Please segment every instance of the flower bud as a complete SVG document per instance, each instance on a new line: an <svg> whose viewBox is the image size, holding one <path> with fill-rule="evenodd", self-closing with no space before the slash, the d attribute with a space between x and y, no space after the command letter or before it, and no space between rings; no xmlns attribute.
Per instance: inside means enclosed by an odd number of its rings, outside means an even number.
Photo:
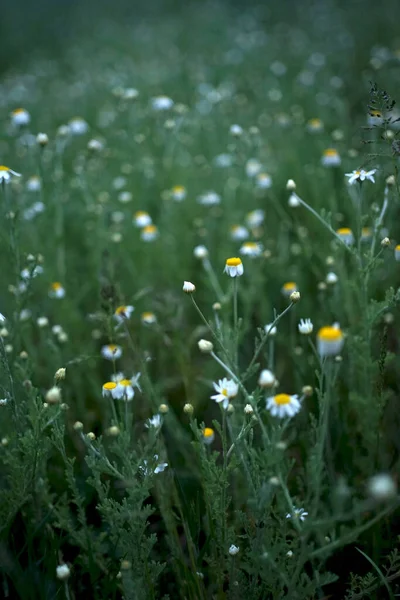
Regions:
<svg viewBox="0 0 400 600"><path fill-rule="evenodd" d="M211 353L213 350L213 346L212 342L209 341L204 339L200 339L198 343L199 350L203 353Z"/></svg>
<svg viewBox="0 0 400 600"><path fill-rule="evenodd" d="M299 292L297 291L293 291L290 296L290 300L292 303L296 303L299 302L301 297Z"/></svg>
<svg viewBox="0 0 400 600"><path fill-rule="evenodd" d="M192 415L194 411L194 408L192 404L188 403L186 403L183 408L184 413L190 415Z"/></svg>
<svg viewBox="0 0 400 600"><path fill-rule="evenodd" d="M186 293L190 294L194 292L196 288L194 284L188 281L184 281L183 287L183 291Z"/></svg>
<svg viewBox="0 0 400 600"><path fill-rule="evenodd" d="M55 380L58 381L65 379L66 375L66 368L59 368L56 372L54 376Z"/></svg>

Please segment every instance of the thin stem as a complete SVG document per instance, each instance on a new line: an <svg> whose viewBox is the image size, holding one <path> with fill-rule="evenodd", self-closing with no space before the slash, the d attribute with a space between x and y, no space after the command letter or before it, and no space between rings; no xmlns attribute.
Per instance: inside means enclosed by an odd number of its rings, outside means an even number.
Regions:
<svg viewBox="0 0 400 600"><path fill-rule="evenodd" d="M233 280L233 323L234 345L234 363L237 370L238 367L238 280L236 276Z"/></svg>
<svg viewBox="0 0 400 600"><path fill-rule="evenodd" d="M220 346L229 361L230 362L232 361L231 360L228 352L222 342L219 338L202 312L200 308L196 302L193 296L193 294L190 294L191 299L199 315L206 326L210 332L214 339Z"/></svg>
<svg viewBox="0 0 400 600"><path fill-rule="evenodd" d="M203 266L209 277L210 282L217 297L220 302L224 302L224 294L218 280L214 270L208 257L203 258Z"/></svg>

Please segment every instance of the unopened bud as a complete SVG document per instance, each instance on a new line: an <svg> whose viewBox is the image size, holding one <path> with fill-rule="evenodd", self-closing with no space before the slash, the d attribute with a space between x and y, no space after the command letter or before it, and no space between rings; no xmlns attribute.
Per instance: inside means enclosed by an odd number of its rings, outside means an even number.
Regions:
<svg viewBox="0 0 400 600"><path fill-rule="evenodd" d="M390 239L388 237L384 237L381 241L381 246L384 247L389 247L390 245Z"/></svg>
<svg viewBox="0 0 400 600"><path fill-rule="evenodd" d="M87 437L90 441L94 441L96 438L95 434L93 432L89 432L87 435Z"/></svg>
<svg viewBox="0 0 400 600"><path fill-rule="evenodd" d="M41 146L43 147L47 145L49 141L48 135L45 133L39 133L36 138L37 143Z"/></svg>
<svg viewBox="0 0 400 600"><path fill-rule="evenodd" d="M184 413L190 415L192 415L194 411L194 408L192 404L188 403L186 403L183 408Z"/></svg>
<svg viewBox="0 0 400 600"><path fill-rule="evenodd" d="M286 184L286 189L292 191L296 189L296 185L293 179L289 179Z"/></svg>
<svg viewBox="0 0 400 600"><path fill-rule="evenodd" d="M120 429L116 426L110 426L106 431L107 435L114 437L118 436L120 432Z"/></svg>
<svg viewBox="0 0 400 600"><path fill-rule="evenodd" d="M184 281L183 287L183 291L186 293L190 294L194 292L195 290L196 289L194 284L188 281Z"/></svg>
<svg viewBox="0 0 400 600"><path fill-rule="evenodd" d="M252 404L246 404L244 408L244 413L247 415L252 415L254 411L252 406L250 405Z"/></svg>
<svg viewBox="0 0 400 600"><path fill-rule="evenodd" d="M290 300L292 303L296 303L299 302L301 297L299 292L297 291L293 291L290 296Z"/></svg>
<svg viewBox="0 0 400 600"><path fill-rule="evenodd" d="M48 390L45 397L47 403L50 404L56 404L61 402L61 389L56 386L54 386Z"/></svg>
<svg viewBox="0 0 400 600"><path fill-rule="evenodd" d="M200 339L198 343L199 350L204 353L211 353L213 350L213 346L212 342L209 341L204 339Z"/></svg>
<svg viewBox="0 0 400 600"><path fill-rule="evenodd" d="M83 423L79 421L76 421L73 426L73 429L76 431L82 431L84 427Z"/></svg>
<svg viewBox="0 0 400 600"><path fill-rule="evenodd" d="M169 409L168 405L163 403L164 404L160 404L159 409L159 413L164 414L168 413Z"/></svg>
<svg viewBox="0 0 400 600"><path fill-rule="evenodd" d="M56 372L54 376L55 380L57 381L65 379L66 375L66 368L59 368Z"/></svg>
<svg viewBox="0 0 400 600"><path fill-rule="evenodd" d="M307 397L309 397L313 395L313 390L312 386L307 385L302 388L302 394Z"/></svg>

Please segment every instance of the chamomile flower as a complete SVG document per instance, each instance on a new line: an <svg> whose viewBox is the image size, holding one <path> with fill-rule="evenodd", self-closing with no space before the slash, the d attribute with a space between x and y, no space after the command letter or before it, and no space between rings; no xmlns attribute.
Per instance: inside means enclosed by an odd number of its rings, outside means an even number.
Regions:
<svg viewBox="0 0 400 600"><path fill-rule="evenodd" d="M132 385L132 380L123 378L119 381L117 385L121 394L118 397L123 399L127 401L131 401L135 395L134 388L133 383Z"/></svg>
<svg viewBox="0 0 400 600"><path fill-rule="evenodd" d="M241 247L239 251L243 256L248 256L254 258L254 257L258 257L262 254L263 248L262 244L255 242L245 242Z"/></svg>
<svg viewBox="0 0 400 600"><path fill-rule="evenodd" d="M31 118L29 113L26 109L22 108L18 108L11 112L11 121L13 125L20 126L28 125L30 122Z"/></svg>
<svg viewBox="0 0 400 600"><path fill-rule="evenodd" d="M264 326L264 329L265 333L269 336L275 336L277 333L277 328L273 323L269 323Z"/></svg>
<svg viewBox="0 0 400 600"><path fill-rule="evenodd" d="M238 393L238 385L231 379L224 378L217 383L213 382L214 389L218 393L210 397L218 403L222 403L224 409L227 409L229 404L230 399L234 398Z"/></svg>
<svg viewBox="0 0 400 600"><path fill-rule="evenodd" d="M361 237L361 241L363 242L367 242L371 240L372 238L372 229L369 227L364 227L362 228Z"/></svg>
<svg viewBox="0 0 400 600"><path fill-rule="evenodd" d="M69 131L71 135L78 136L83 135L87 132L89 128L88 124L83 118L79 117L74 117L69 121L68 126Z"/></svg>
<svg viewBox="0 0 400 600"><path fill-rule="evenodd" d="M243 133L243 129L240 125L236 124L234 124L230 126L230 134L235 137L240 137Z"/></svg>
<svg viewBox="0 0 400 600"><path fill-rule="evenodd" d="M0 165L0 184L6 183L10 182L13 176L16 177L20 177L21 175L22 174L18 173L3 165Z"/></svg>
<svg viewBox="0 0 400 600"><path fill-rule="evenodd" d="M194 256L199 259L204 259L208 257L208 249L203 245L199 245L195 247L193 251Z"/></svg>
<svg viewBox="0 0 400 600"><path fill-rule="evenodd" d="M318 118L311 118L307 123L306 127L309 132L313 133L317 133L323 131L324 127L323 122Z"/></svg>
<svg viewBox="0 0 400 600"><path fill-rule="evenodd" d="M182 288L185 293L189 294L194 293L194 292L196 289L195 285L191 282L187 281L184 281L183 288Z"/></svg>
<svg viewBox="0 0 400 600"><path fill-rule="evenodd" d="M293 512L291 513L287 513L286 515L286 519L296 518L303 522L304 522L309 513L304 510L306 509L303 508L299 508L293 507Z"/></svg>
<svg viewBox="0 0 400 600"><path fill-rule="evenodd" d="M213 429L209 427L205 427L203 430L202 435L203 433L203 442L208 445L212 443L214 441L215 437L215 433Z"/></svg>
<svg viewBox="0 0 400 600"><path fill-rule="evenodd" d="M142 474L146 476L150 474L151 473L151 469L149 469L148 465L148 461L144 458L142 465L138 467ZM153 471L154 474L158 474L162 472L168 467L168 463L161 463L157 464ZM154 461L158 461L159 457L156 453L154 456Z"/></svg>
<svg viewBox="0 0 400 600"><path fill-rule="evenodd" d="M141 315L141 322L146 325L152 325L156 323L157 321L156 315L152 312L148 311L147 312L143 312Z"/></svg>
<svg viewBox="0 0 400 600"><path fill-rule="evenodd" d="M160 414L157 414L150 418L149 418L145 424L145 427L149 429L151 428L158 429L161 427L162 423L162 418Z"/></svg>
<svg viewBox="0 0 400 600"><path fill-rule="evenodd" d="M261 371L261 372L258 379L258 384L260 387L267 388L271 388L276 384L276 380L275 376L272 371L268 370L269 369L265 369Z"/></svg>
<svg viewBox="0 0 400 600"><path fill-rule="evenodd" d="M337 355L341 352L344 344L344 338L343 333L338 325L333 326L325 326L320 329L317 334L317 349L320 356L323 357Z"/></svg>
<svg viewBox="0 0 400 600"><path fill-rule="evenodd" d="M395 259L396 261L400 261L400 245L396 245L395 250L394 248L394 253Z"/></svg>
<svg viewBox="0 0 400 600"><path fill-rule="evenodd" d="M301 204L300 198L297 194L297 193L293 191L290 195L288 201L288 205L292 208L296 208L300 206Z"/></svg>
<svg viewBox="0 0 400 600"><path fill-rule="evenodd" d="M298 325L298 329L300 333L304 335L308 335L312 333L313 329L313 324L309 318L307 319L301 319Z"/></svg>
<svg viewBox="0 0 400 600"><path fill-rule="evenodd" d="M279 418L292 417L299 412L301 407L300 401L298 395L290 395L285 393L281 393L270 397L266 398L266 408L270 411L271 415Z"/></svg>
<svg viewBox="0 0 400 600"><path fill-rule="evenodd" d="M354 237L353 233L351 229L346 227L336 229L336 233L339 237L346 245L350 245L354 244Z"/></svg>
<svg viewBox="0 0 400 600"><path fill-rule="evenodd" d="M260 189L269 189L272 185L272 180L270 175L266 173L258 173L256 177L256 186Z"/></svg>
<svg viewBox="0 0 400 600"><path fill-rule="evenodd" d="M197 198L197 202L202 205L207 206L212 206L220 204L221 200L221 198L219 194L212 190L211 190L204 193Z"/></svg>
<svg viewBox="0 0 400 600"><path fill-rule="evenodd" d="M119 384L113 381L109 381L109 382L104 383L102 387L102 393L103 397L109 398L118 399L120 398L122 394L122 390L119 385Z"/></svg>
<svg viewBox="0 0 400 600"><path fill-rule="evenodd" d="M327 167L338 166L341 164L341 158L337 150L333 148L329 148L324 151L321 159L321 163L322 165Z"/></svg>
<svg viewBox="0 0 400 600"><path fill-rule="evenodd" d="M26 184L26 189L31 192L33 192L40 191L41 187L41 181L39 177L35 175L29 178Z"/></svg>
<svg viewBox="0 0 400 600"><path fill-rule="evenodd" d="M228 551L231 556L235 556L239 552L240 548L237 546L233 544L229 547L229 549Z"/></svg>
<svg viewBox="0 0 400 600"><path fill-rule="evenodd" d="M228 274L231 278L232 277L242 276L244 271L243 265L241 259L236 257L231 257L233 258L228 258L226 261L224 272Z"/></svg>
<svg viewBox="0 0 400 600"><path fill-rule="evenodd" d="M265 217L265 212L261 209L256 209L256 210L249 212L246 216L246 221L247 225L251 228L256 228L260 226L263 222Z"/></svg>
<svg viewBox="0 0 400 600"><path fill-rule="evenodd" d="M181 185L175 185L171 190L171 198L176 201L179 202L183 201L186 198L187 192L185 187Z"/></svg>
<svg viewBox="0 0 400 600"><path fill-rule="evenodd" d="M383 116L380 110L370 110L368 114L367 119L368 125L373 127L376 126L381 126L383 123Z"/></svg>
<svg viewBox="0 0 400 600"><path fill-rule="evenodd" d="M25 280L33 279L34 278L43 273L43 268L41 265L37 265L32 269L30 269L26 268L21 271L21 278Z"/></svg>
<svg viewBox="0 0 400 600"><path fill-rule="evenodd" d="M289 297L293 292L298 291L297 285L295 282L291 281L284 283L281 291L284 296Z"/></svg>
<svg viewBox="0 0 400 600"><path fill-rule="evenodd" d="M250 178L254 177L260 173L262 169L262 165L261 164L257 159L252 158L247 161L245 168L246 174Z"/></svg>
<svg viewBox="0 0 400 600"><path fill-rule="evenodd" d="M143 211L138 211L134 214L133 219L133 221L136 226L140 228L143 228L148 226L152 224L152 220L150 216L147 212Z"/></svg>
<svg viewBox="0 0 400 600"><path fill-rule="evenodd" d="M156 474L164 472L164 470L168 467L168 463L160 463L155 467L154 472ZM155 456L156 458L156 455L158 460L158 456L156 454Z"/></svg>
<svg viewBox="0 0 400 600"><path fill-rule="evenodd" d="M230 234L231 239L235 241L241 241L246 240L249 236L249 232L246 227L245 227L241 225L235 225L231 227Z"/></svg>
<svg viewBox="0 0 400 600"><path fill-rule="evenodd" d="M124 322L130 318L134 310L134 307L130 305L122 305L117 307L114 314L114 318L120 323Z"/></svg>
<svg viewBox="0 0 400 600"><path fill-rule="evenodd" d="M53 282L50 287L49 294L50 297L60 299L65 297L65 290L60 282Z"/></svg>
<svg viewBox="0 0 400 600"><path fill-rule="evenodd" d="M169 97L164 95L161 95L156 97L152 98L151 103L152 109L156 111L164 111L168 110L172 108L174 104L174 101L170 98Z"/></svg>
<svg viewBox="0 0 400 600"><path fill-rule="evenodd" d="M104 358L108 360L115 360L119 359L122 355L122 348L119 346L115 344L107 344L109 345L104 345L101 350L101 353Z"/></svg>
<svg viewBox="0 0 400 600"><path fill-rule="evenodd" d="M141 232L141 239L146 242L151 242L155 240L159 235L158 229L155 225L151 224L144 227L143 228Z"/></svg>
<svg viewBox="0 0 400 600"><path fill-rule="evenodd" d="M373 169L369 171L365 171L364 169L359 169L361 170L355 170L350 173L346 173L345 176L349 178L348 181L349 185L353 185L356 181L362 182L366 180L370 181L375 184L374 174L376 173L376 169Z"/></svg>

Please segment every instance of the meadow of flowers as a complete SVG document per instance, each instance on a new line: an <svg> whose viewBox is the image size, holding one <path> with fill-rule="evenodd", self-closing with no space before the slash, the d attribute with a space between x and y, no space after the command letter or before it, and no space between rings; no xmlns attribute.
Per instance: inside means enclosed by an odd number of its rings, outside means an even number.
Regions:
<svg viewBox="0 0 400 600"><path fill-rule="evenodd" d="M388 2L387 13L369 2L358 1L345 10L326 0L289 6L195 3L168 10L161 2L157 10L134 20L97 20L92 32L67 41L61 57L52 58L51 48L4 72L0 81L1 312L0 317L0 597L15 599L219 599L279 600L394 598L400 594L399 397L400 206L399 163L400 40L396 35L396 2Z"/></svg>

